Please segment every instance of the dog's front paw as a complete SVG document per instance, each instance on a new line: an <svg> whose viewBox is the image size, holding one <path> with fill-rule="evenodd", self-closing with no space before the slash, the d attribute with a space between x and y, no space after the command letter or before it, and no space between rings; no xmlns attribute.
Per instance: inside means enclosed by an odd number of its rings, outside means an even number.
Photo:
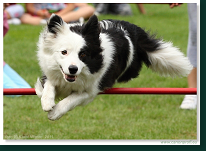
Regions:
<svg viewBox="0 0 206 151"><path fill-rule="evenodd" d="M53 108L55 105L55 103L53 99L48 100L42 99L41 100L42 109L46 112L50 112L49 111L53 110Z"/></svg>
<svg viewBox="0 0 206 151"><path fill-rule="evenodd" d="M52 121L57 120L62 117L62 116L66 113L62 112L62 108L59 106L61 106L59 103L53 107L53 110L49 111L48 114L48 119L52 120L54 120Z"/></svg>

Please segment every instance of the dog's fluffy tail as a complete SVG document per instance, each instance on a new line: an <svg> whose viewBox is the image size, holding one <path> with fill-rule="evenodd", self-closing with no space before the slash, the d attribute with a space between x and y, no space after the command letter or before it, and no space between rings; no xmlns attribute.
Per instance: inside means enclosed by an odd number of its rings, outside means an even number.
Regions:
<svg viewBox="0 0 206 151"><path fill-rule="evenodd" d="M38 77L36 84L35 83L35 88L36 94L39 95L37 96L41 98L43 89L40 79Z"/></svg>
<svg viewBox="0 0 206 151"><path fill-rule="evenodd" d="M168 42L158 41L158 46L156 49L156 50L148 52L147 50L148 59L150 63L149 68L163 76L169 76L173 77L178 76L186 76L190 73L192 69L192 64L191 66L190 62L187 57L185 57L183 53L176 47L175 48L171 42Z"/></svg>

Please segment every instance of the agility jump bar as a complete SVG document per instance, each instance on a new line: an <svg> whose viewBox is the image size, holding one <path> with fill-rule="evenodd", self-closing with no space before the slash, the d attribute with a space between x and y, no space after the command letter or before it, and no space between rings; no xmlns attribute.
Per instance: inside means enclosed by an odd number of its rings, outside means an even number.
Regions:
<svg viewBox="0 0 206 151"><path fill-rule="evenodd" d="M113 88L106 90L103 92L98 94L153 94L172 95L184 95L188 94L193 95L197 94L197 88ZM3 95L36 95L35 89L33 88L14 88L10 89L3 89Z"/></svg>

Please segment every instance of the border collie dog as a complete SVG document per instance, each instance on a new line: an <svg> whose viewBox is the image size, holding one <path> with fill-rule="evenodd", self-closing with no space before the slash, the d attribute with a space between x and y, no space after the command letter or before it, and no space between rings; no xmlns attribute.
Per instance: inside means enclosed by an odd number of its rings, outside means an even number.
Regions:
<svg viewBox="0 0 206 151"><path fill-rule="evenodd" d="M39 38L37 56L43 74L42 78L38 78L35 87L36 94L41 98L42 109L48 113L48 118L51 120L56 120L63 116L64 114L78 106L85 105L94 100L98 93L112 87L115 82L126 82L138 76L143 63L149 68L163 76L187 76L190 72L192 67L188 59L178 48L173 46L171 42L165 42L150 35L141 28L135 25L125 21L109 20L98 21L98 19L94 14L85 24L77 23L66 24L58 15L52 14L47 25L41 33ZM62 100L55 104L55 99L61 99Z"/></svg>

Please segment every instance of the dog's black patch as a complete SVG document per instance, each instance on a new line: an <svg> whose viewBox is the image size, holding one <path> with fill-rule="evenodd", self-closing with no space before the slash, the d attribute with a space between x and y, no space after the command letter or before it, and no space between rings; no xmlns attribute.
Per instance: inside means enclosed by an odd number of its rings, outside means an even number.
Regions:
<svg viewBox="0 0 206 151"><path fill-rule="evenodd" d="M91 16L87 23L83 25L82 30L82 35L85 40L87 43L87 45L95 45L99 47L100 47L100 43L99 39L100 29L98 20L97 16L93 15L92 18Z"/></svg>
<svg viewBox="0 0 206 151"><path fill-rule="evenodd" d="M57 26L61 26L63 24L63 20L57 15L53 16L49 21L48 26L47 24L49 32L54 33L52 34L57 34L57 30L58 30Z"/></svg>
<svg viewBox="0 0 206 151"><path fill-rule="evenodd" d="M72 31L82 35L86 42L86 46L83 47L79 53L79 58L86 64L89 69L90 73L92 74L99 71L100 68L101 70L103 63L103 57L101 54L102 50L100 46L101 41L99 40L100 29L97 17L93 15L85 25L84 23L82 27L78 26L69 28L72 30ZM83 53L85 54L85 57L81 57L82 52Z"/></svg>
<svg viewBox="0 0 206 151"><path fill-rule="evenodd" d="M127 64L128 57L130 52L129 51L129 43L125 37L125 33L122 31L123 30L110 28L106 30L104 29L103 28L101 32L107 34L112 42L114 43L114 47L115 51L112 58L113 58L113 60L107 71L101 80L99 87L100 90L105 90L103 89L112 87L116 80L121 74L125 69Z"/></svg>
<svg viewBox="0 0 206 151"><path fill-rule="evenodd" d="M107 25L107 29L103 28L101 28L101 32L108 34L109 36L115 44L115 52L114 59L111 65L101 80L99 87L100 90L105 90L103 89L112 87L116 80L118 81L116 82L126 82L138 76L144 62L148 67L151 64L148 58L148 56L146 52L149 52L156 51L159 46L160 46L159 41L159 40L154 38L154 36L151 36L141 28L135 25L125 21L111 20L110 19L108 23L106 19ZM126 31L127 35L130 39L133 45L134 49L133 59L130 65L125 72L121 75L121 74L124 70L125 69L129 54L129 47L128 40L121 34L125 33L122 31Z"/></svg>
<svg viewBox="0 0 206 151"><path fill-rule="evenodd" d="M97 47L92 47L90 46L92 45L83 47L79 53L79 57L81 61L85 63L89 69L90 73L92 74L97 72L102 68L103 62L103 58L101 54L99 53L92 53L98 49L101 49L98 51L102 51L101 48ZM81 57L82 53L86 54L85 55L85 57Z"/></svg>
<svg viewBox="0 0 206 151"><path fill-rule="evenodd" d="M74 25L76 26L71 26L70 29L71 31L76 33L80 35L82 35L82 26L80 25Z"/></svg>
<svg viewBox="0 0 206 151"><path fill-rule="evenodd" d="M47 77L44 75L42 75L40 79L41 84L44 89L44 84L46 83Z"/></svg>

